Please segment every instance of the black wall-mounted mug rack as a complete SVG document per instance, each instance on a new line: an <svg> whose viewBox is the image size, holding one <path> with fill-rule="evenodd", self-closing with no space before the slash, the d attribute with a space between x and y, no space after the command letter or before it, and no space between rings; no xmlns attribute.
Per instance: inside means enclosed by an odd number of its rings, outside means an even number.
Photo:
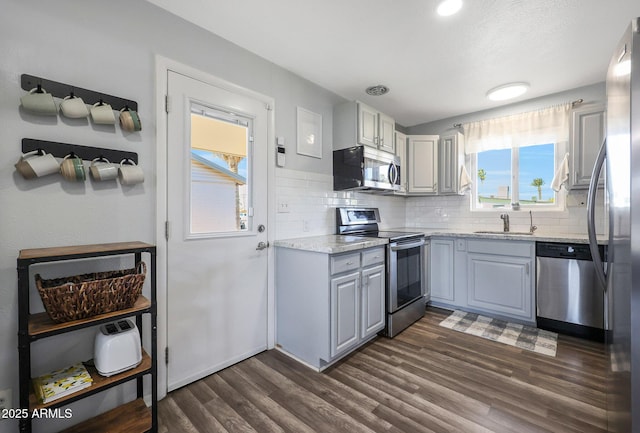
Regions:
<svg viewBox="0 0 640 433"><path fill-rule="evenodd" d="M138 154L134 152L123 151L71 144L47 141L27 138L22 138L22 153L25 153L37 150L42 150L47 153L51 153L54 157L63 158L72 153L84 160L90 161L97 158L105 158L114 163L119 163L123 160L128 159L132 161L137 165L138 163Z"/></svg>
<svg viewBox="0 0 640 433"><path fill-rule="evenodd" d="M126 99L78 87L68 84L58 82L26 74L21 74L21 89L29 91L40 86L55 97L63 99L72 93L76 96L82 98L86 104L92 105L101 101L110 105L114 110L119 111L125 107L138 112L138 105L136 101Z"/></svg>

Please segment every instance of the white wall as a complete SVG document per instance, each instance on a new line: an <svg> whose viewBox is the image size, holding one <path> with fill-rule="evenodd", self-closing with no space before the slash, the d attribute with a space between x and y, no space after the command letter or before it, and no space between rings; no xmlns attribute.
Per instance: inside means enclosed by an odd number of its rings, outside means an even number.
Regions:
<svg viewBox="0 0 640 433"><path fill-rule="evenodd" d="M31 2L3 0L0 18L0 161L0 389L13 388L14 407L18 402L17 315L17 287L16 260L19 249L79 244L136 240L155 243L156 200L155 157L156 142L155 83L155 55L161 55L274 98L276 102L275 135L286 137L288 169L329 176L331 169L332 107L343 99L251 53L142 1L110 0ZM61 180L60 176L26 181L16 174L13 166L20 154L20 140L25 137L138 152L145 174L145 184L123 189L116 183L108 186L91 183L73 184ZM138 101L143 130L139 133L123 134L119 128L96 128L91 123L73 122L59 117L54 121L22 113L19 107L21 73L26 73ZM34 374L91 357L93 329L37 342L34 346ZM297 105L322 115L324 143L322 160L295 154L295 122ZM100 394L70 406L74 411L74 423L105 410L131 395L130 387ZM46 268L43 273L68 275L117 264L85 263ZM36 432L61 429L61 422L36 423ZM0 433L17 431L17 422L0 420ZM32 289L33 309L40 308L37 293Z"/></svg>

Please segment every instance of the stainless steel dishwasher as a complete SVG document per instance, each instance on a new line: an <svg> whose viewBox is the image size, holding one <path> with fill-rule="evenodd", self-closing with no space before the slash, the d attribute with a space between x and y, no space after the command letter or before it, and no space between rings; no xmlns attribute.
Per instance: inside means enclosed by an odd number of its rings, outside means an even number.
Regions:
<svg viewBox="0 0 640 433"><path fill-rule="evenodd" d="M537 266L536 285L537 307L537 327L585 338L604 340L604 292L598 281L590 250L588 244L556 243L537 242L536 246ZM604 246L599 246L600 255L606 263Z"/></svg>

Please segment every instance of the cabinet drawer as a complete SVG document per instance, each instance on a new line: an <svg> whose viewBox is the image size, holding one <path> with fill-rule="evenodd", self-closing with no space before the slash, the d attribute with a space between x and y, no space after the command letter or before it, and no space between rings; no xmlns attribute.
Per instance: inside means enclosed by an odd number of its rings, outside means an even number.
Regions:
<svg viewBox="0 0 640 433"><path fill-rule="evenodd" d="M362 254L362 266L365 267L376 264L384 263L385 257L385 247L378 247L380 248L375 248L363 251Z"/></svg>
<svg viewBox="0 0 640 433"><path fill-rule="evenodd" d="M535 243L527 241L493 240L473 240L469 239L467 242L467 251L470 253L477 253L524 257L533 257Z"/></svg>
<svg viewBox="0 0 640 433"><path fill-rule="evenodd" d="M332 275L340 273L357 269L360 267L360 252L356 253L335 256L331 256L330 261L330 269Z"/></svg>

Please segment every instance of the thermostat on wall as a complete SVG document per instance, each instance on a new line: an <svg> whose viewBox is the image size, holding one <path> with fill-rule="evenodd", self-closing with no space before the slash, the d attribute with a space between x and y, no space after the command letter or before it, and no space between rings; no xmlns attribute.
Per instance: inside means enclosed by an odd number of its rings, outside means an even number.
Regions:
<svg viewBox="0 0 640 433"><path fill-rule="evenodd" d="M277 166L282 167L286 166L285 165L285 156L284 137L277 137L277 145L276 162Z"/></svg>

